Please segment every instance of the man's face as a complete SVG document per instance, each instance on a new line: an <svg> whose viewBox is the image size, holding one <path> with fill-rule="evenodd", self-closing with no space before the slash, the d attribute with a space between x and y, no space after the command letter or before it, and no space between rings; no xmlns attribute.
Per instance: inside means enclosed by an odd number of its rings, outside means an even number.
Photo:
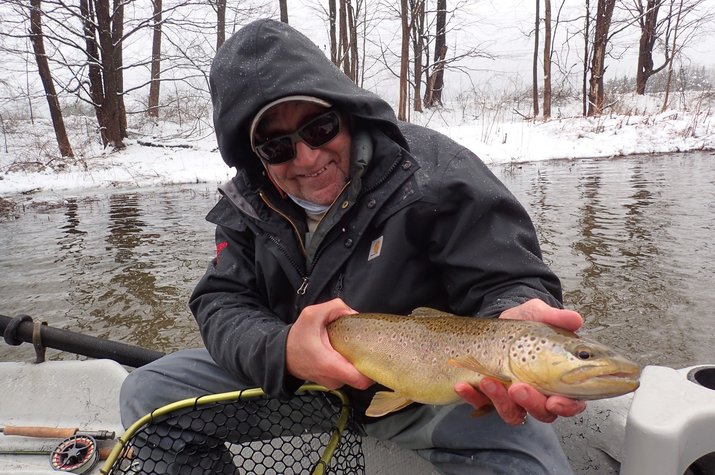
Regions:
<svg viewBox="0 0 715 475"><path fill-rule="evenodd" d="M351 134L342 120L341 128L336 137L321 146L313 148L300 139L295 142L295 158L284 163L266 166L277 185L290 195L319 205L330 205L338 196L349 179L351 142ZM299 101L292 101L279 104L265 113L257 129L257 143L294 132L313 119L328 110L314 103Z"/></svg>

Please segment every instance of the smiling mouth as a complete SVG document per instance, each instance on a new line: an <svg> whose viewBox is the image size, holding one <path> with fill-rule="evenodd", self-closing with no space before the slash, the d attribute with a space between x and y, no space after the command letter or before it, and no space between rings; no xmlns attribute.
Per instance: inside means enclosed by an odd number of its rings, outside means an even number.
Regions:
<svg viewBox="0 0 715 475"><path fill-rule="evenodd" d="M316 177L320 175L327 170L328 166L326 165L313 173L307 174L303 174L302 176L306 178L311 178Z"/></svg>

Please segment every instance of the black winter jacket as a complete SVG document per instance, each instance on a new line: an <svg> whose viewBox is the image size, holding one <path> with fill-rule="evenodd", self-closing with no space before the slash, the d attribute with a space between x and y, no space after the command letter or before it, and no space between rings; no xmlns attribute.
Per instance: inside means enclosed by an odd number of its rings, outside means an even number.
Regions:
<svg viewBox="0 0 715 475"><path fill-rule="evenodd" d="M223 197L206 218L216 224L217 255L196 288L189 302L208 350L217 363L243 381L249 381L277 398L291 395L301 383L285 371L285 345L290 326L305 306L339 297L357 311L406 314L417 307L431 307L461 315L492 316L534 297L560 307L561 293L559 281L542 260L533 224L520 204L473 153L448 138L429 129L396 121L389 105L375 95L357 87L328 61L323 53L304 36L282 23L262 19L242 29L221 47L212 66L211 81L215 128L223 160L238 170L235 178L222 188ZM254 112L273 99L301 93L323 98L351 117L355 156L369 156L352 170L352 180L320 224L317 244L307 248L303 240L307 229L304 214L291 200L282 198L265 176L259 160L250 150L247 131ZM349 390L358 411L363 411L377 387L365 391Z"/></svg>

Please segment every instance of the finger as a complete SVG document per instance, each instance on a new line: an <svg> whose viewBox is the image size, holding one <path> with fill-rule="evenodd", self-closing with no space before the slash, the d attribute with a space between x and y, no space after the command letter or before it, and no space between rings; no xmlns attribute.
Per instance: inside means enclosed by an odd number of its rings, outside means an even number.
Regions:
<svg viewBox="0 0 715 475"><path fill-rule="evenodd" d="M562 417L571 417L581 413L586 409L587 405L586 401L580 401L562 397L560 396L550 396L546 402L546 409L552 413Z"/></svg>
<svg viewBox="0 0 715 475"><path fill-rule="evenodd" d="M325 305L327 310L325 324L329 323L345 315L354 314L359 313L353 309L346 304L341 298L336 298L331 300L324 303L323 305Z"/></svg>
<svg viewBox="0 0 715 475"><path fill-rule="evenodd" d="M572 331L578 330L583 325L583 317L577 312L571 310L555 308L538 299L533 299L523 304L506 310L499 317L505 319L527 320L543 322Z"/></svg>
<svg viewBox="0 0 715 475"><path fill-rule="evenodd" d="M491 406L492 404L491 400L481 392L469 383L463 382L455 384L454 388L455 392L466 402L477 410L480 410L487 406Z"/></svg>
<svg viewBox="0 0 715 475"><path fill-rule="evenodd" d="M526 413L525 409L513 402L510 397L505 387L500 383L494 380L487 378L483 378L479 385L480 390L490 399L499 415L507 424L514 425L518 425L523 423L525 419Z"/></svg>
<svg viewBox="0 0 715 475"><path fill-rule="evenodd" d="M508 393L511 399L525 410L531 416L540 421L549 423L556 420L557 415L547 409L546 405L547 401L547 397L528 385L518 383L513 385L509 388Z"/></svg>
<svg viewBox="0 0 715 475"><path fill-rule="evenodd" d="M583 324L583 318L579 313L572 310L564 309L553 309L552 309L543 313L539 321L572 331L578 330Z"/></svg>
<svg viewBox="0 0 715 475"><path fill-rule="evenodd" d="M333 358L332 367L328 373L332 379L339 380L343 383L358 389L365 389L372 385L374 381L358 371L356 367L335 350L332 350Z"/></svg>

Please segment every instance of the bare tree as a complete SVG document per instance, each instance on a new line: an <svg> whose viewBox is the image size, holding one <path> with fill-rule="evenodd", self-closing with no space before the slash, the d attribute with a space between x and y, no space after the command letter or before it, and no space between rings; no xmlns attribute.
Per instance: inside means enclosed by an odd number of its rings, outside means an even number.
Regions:
<svg viewBox="0 0 715 475"><path fill-rule="evenodd" d="M397 119L407 121L408 82L409 60L409 45L410 39L409 18L409 8L407 0L400 0L401 12L400 18L401 22L401 31L402 35L401 40L400 68L399 83L399 101Z"/></svg>
<svg viewBox="0 0 715 475"><path fill-rule="evenodd" d="M412 12L411 19L411 34L414 66L413 67L413 111L422 112L422 87L424 70L423 65L423 57L425 49L425 38L426 34L425 27L425 0L410 0L410 8Z"/></svg>
<svg viewBox="0 0 715 475"><path fill-rule="evenodd" d="M161 38L162 34L161 29L162 0L152 0L153 8L153 24L152 45L151 72L147 114L152 117L159 117L160 84L161 64Z"/></svg>
<svg viewBox="0 0 715 475"><path fill-rule="evenodd" d="M338 53L337 30L337 13L336 0L328 0L328 11L329 33L330 48L331 60L333 64L338 65Z"/></svg>
<svg viewBox="0 0 715 475"><path fill-rule="evenodd" d="M288 24L289 23L288 19L288 15L287 0L279 0L280 18L281 22Z"/></svg>
<svg viewBox="0 0 715 475"><path fill-rule="evenodd" d="M587 117L588 109L588 82L589 64L588 59L590 56L590 51L589 47L590 43L590 0L585 0L584 29L583 27L584 50L583 54L582 87L582 115Z"/></svg>
<svg viewBox="0 0 715 475"><path fill-rule="evenodd" d="M551 115L551 103L552 97L551 86L552 76L551 78L552 55L552 23L551 0L544 0L544 13L545 17L544 26L544 50L543 69L544 73L543 84L543 117L546 121Z"/></svg>
<svg viewBox="0 0 715 475"><path fill-rule="evenodd" d="M667 109L669 102L673 71L673 64L672 59L669 63L667 78L666 82L665 95L663 104L662 109L664 112ZM679 25L682 16L683 4L683 0L679 0L679 2L675 19L675 32L672 36L672 48L674 51L677 45Z"/></svg>
<svg viewBox="0 0 715 475"><path fill-rule="evenodd" d="M88 63L97 62L102 67L96 70L95 82L90 87L99 94L95 97L100 100L94 104L97 112L103 143L119 149L126 147L123 140L126 136L126 116L122 99L123 85L121 43L120 38L124 27L118 23L123 22L123 8L120 0L115 0L115 4L111 8L108 0L89 0L89 4L94 8L86 10L87 15L83 19L87 28L91 25L94 35L85 39L96 44L90 48L94 53L87 57Z"/></svg>
<svg viewBox="0 0 715 475"><path fill-rule="evenodd" d="M42 30L42 7L41 0L31 0L30 23L30 32L31 40L39 73L45 92L56 138L61 157L73 157L74 154L68 138L60 105L58 99L47 57L44 45L44 38Z"/></svg>
<svg viewBox="0 0 715 475"><path fill-rule="evenodd" d="M226 37L226 20L227 0L215 0L216 20L216 50L218 50L225 41Z"/></svg>
<svg viewBox="0 0 715 475"><path fill-rule="evenodd" d="M588 112L588 116L593 116L600 115L603 110L605 98L604 89L604 76L606 68L605 62L609 37L609 32L616 0L598 0L595 31L591 61L588 99L589 103Z"/></svg>
<svg viewBox="0 0 715 475"><path fill-rule="evenodd" d="M532 62L532 93L533 111L534 117L539 116L539 103L538 80L538 60L539 42L540 20L540 0L536 0L535 4L534 35L534 46Z"/></svg>
<svg viewBox="0 0 715 475"><path fill-rule="evenodd" d="M437 0L436 21L436 28L434 48L434 59L432 67L432 71L427 81L427 88L425 92L425 107L434 107L438 105L442 105L442 93L444 86L444 73L446 61L447 48L446 37L446 23L447 9L446 0Z"/></svg>
<svg viewBox="0 0 715 475"><path fill-rule="evenodd" d="M643 0L634 0L634 7L632 11L638 23L640 30L638 65L636 81L636 93L641 94L645 93L648 80L653 76L671 65L678 53L688 43L702 35L703 27L713 20L713 12L705 7L705 0L647 0L644 5ZM662 62L656 67L654 58L658 52L662 53Z"/></svg>
<svg viewBox="0 0 715 475"><path fill-rule="evenodd" d="M643 0L636 0L635 4L638 11L638 19L641 32L639 42L638 63L636 81L636 93L642 95L645 93L646 84L648 79L662 69L668 61L658 68L654 68L653 51L657 38L658 12L664 0L646 0L646 5L643 4Z"/></svg>

